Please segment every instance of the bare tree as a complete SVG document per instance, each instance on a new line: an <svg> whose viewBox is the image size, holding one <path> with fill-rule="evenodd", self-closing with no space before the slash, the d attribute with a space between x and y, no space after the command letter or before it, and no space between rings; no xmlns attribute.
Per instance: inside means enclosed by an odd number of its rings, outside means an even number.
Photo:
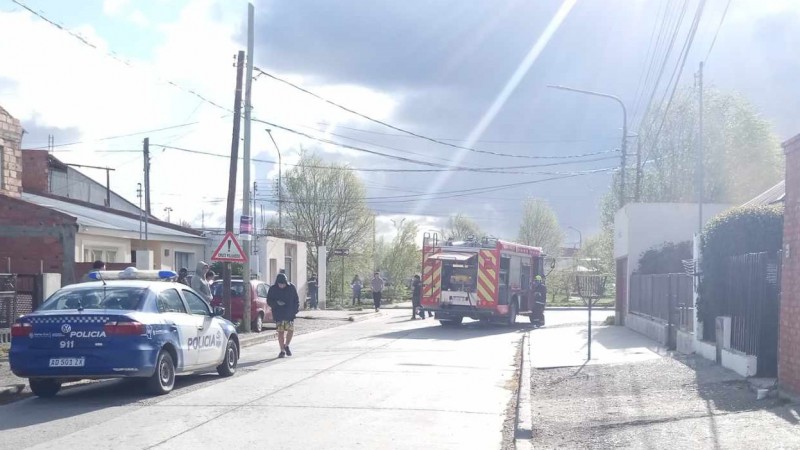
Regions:
<svg viewBox="0 0 800 450"><path fill-rule="evenodd" d="M523 244L542 247L546 254L556 257L559 256L560 248L563 238L563 233L559 225L557 217L555 213L545 201L540 199L529 198L525 200L523 207L523 212L522 221L520 227L518 240Z"/></svg>
<svg viewBox="0 0 800 450"><path fill-rule="evenodd" d="M349 248L361 243L372 230L371 213L364 200L365 190L362 183L353 172L338 164L327 164L316 156L303 154L297 166L284 175L283 186L283 200L286 218L296 234L306 237L311 242L309 268L316 271L317 261L317 247L324 245L328 248L327 262L332 260L332 248Z"/></svg>
<svg viewBox="0 0 800 450"><path fill-rule="evenodd" d="M482 236L483 232L477 223L465 215L459 213L449 218L447 229L442 230L442 235L445 239L462 240L471 236L478 238Z"/></svg>

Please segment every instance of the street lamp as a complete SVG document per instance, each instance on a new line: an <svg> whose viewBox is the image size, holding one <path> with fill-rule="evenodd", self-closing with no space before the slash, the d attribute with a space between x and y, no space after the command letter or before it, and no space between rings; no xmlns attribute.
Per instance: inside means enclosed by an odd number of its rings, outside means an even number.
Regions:
<svg viewBox="0 0 800 450"><path fill-rule="evenodd" d="M582 232L576 228L571 226L569 226L566 228L576 231L579 235L579 249L583 250L582 249Z"/></svg>
<svg viewBox="0 0 800 450"><path fill-rule="evenodd" d="M278 209L279 229L282 230L282 166L280 149L279 148L271 133L271 129L266 129L266 130L276 149L278 156L279 175L278 182L278 186L279 190L278 195Z"/></svg>
<svg viewBox="0 0 800 450"><path fill-rule="evenodd" d="M171 212L174 210L170 207L165 207L164 210L167 214L167 222L171 223L170 216L171 218Z"/></svg>
<svg viewBox="0 0 800 450"><path fill-rule="evenodd" d="M623 117L622 139L621 148L621 166L620 179L619 202L619 207L624 206L625 200L625 172L627 152L627 111L625 105L621 99L613 95L591 91L578 89L557 85L548 85L549 88L557 89L589 95L607 98L614 100L622 107Z"/></svg>

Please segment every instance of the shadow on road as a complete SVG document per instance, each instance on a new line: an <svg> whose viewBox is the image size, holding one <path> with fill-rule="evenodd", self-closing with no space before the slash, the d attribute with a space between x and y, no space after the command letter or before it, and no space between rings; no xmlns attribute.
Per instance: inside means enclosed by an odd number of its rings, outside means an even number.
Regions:
<svg viewBox="0 0 800 450"><path fill-rule="evenodd" d="M146 392L141 379L113 379L65 387L56 397L47 399L34 397L8 404L0 407L0 431L22 428L117 407L125 406L141 402L157 402L168 399L170 395L156 397ZM173 393L199 384L222 379L216 373L195 375L177 377Z"/></svg>
<svg viewBox="0 0 800 450"><path fill-rule="evenodd" d="M485 324L476 321L465 323L457 327L446 327L438 324L423 328L393 331L374 336L375 338L396 339L417 339L462 340L473 339L500 334L515 333L520 333L534 329L531 324L516 324L512 326L505 325ZM411 320L403 320L407 322L411 322Z"/></svg>

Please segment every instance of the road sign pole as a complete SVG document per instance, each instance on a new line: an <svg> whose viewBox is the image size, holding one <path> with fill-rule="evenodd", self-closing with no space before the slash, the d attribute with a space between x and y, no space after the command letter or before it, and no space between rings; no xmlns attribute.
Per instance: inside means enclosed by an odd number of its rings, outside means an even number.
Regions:
<svg viewBox="0 0 800 450"><path fill-rule="evenodd" d="M346 293L345 284L345 269L344 260L345 262L344 254L342 254L341 258L342 274L341 279L342 277L342 282L343 292L342 290L343 307L345 302L346 296L345 291Z"/></svg>
<svg viewBox="0 0 800 450"><path fill-rule="evenodd" d="M591 360L591 356L592 334L592 306L593 302L591 298L589 298L588 305L588 337L587 350L588 354L587 356L587 360Z"/></svg>

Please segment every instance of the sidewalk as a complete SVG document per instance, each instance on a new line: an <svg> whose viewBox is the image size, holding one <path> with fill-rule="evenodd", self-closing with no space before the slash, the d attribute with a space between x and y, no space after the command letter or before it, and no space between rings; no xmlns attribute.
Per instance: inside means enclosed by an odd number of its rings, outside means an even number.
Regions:
<svg viewBox="0 0 800 450"><path fill-rule="evenodd" d="M800 408L773 397L757 400L748 380L705 359L667 353L652 341L624 327L597 327L593 330L592 361L586 362L586 327L566 327L555 329L542 328L531 332L533 442L534 448L800 448Z"/></svg>

